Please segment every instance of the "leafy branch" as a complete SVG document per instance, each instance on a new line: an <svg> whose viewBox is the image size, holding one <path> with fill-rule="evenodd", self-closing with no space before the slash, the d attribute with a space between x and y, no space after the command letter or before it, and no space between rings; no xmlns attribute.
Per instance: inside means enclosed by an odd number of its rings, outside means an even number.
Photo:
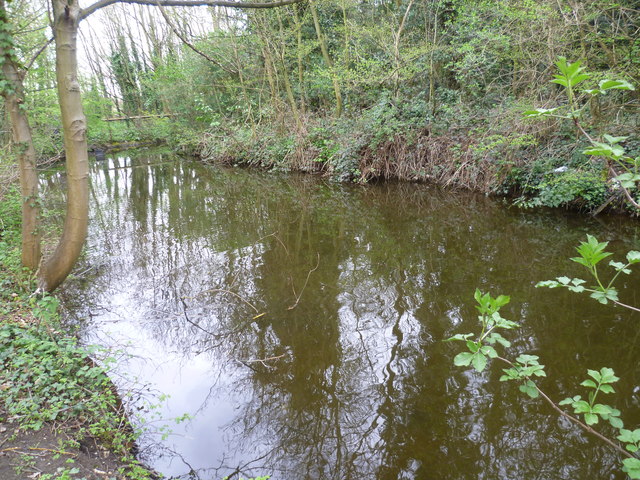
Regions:
<svg viewBox="0 0 640 480"><path fill-rule="evenodd" d="M630 192L637 189L637 183L640 179L640 157L633 158L626 155L625 149L619 144L625 141L627 137L604 134L601 139L595 139L585 130L580 121L582 114L588 103L579 104L577 100L577 87L583 82L591 77L585 70L580 61L569 63L565 57L559 57L556 66L560 73L555 75L551 82L563 86L568 98L568 105L548 109L540 108L529 110L522 113L527 117L549 117L572 120L579 132L590 142L591 146L583 150L584 155L601 157L605 159L608 171L611 175L615 185L623 191L629 203L636 209L640 209L640 205ZM597 88L581 90L583 94L590 98L606 95L609 91L622 90L635 90L634 86L626 80L610 79L604 79L599 82ZM616 172L614 164L623 169L623 173Z"/></svg>
<svg viewBox="0 0 640 480"><path fill-rule="evenodd" d="M606 305L610 301L621 306L640 313L640 309L620 302L617 289L613 285L621 274L628 275L632 272L629 267L640 262L640 251L629 251L626 255L626 263L609 260L608 265L615 272L609 282L604 282L598 270L598 264L613 254L605 250L609 242L600 242L593 236L587 234L587 241L580 243L576 250L580 256L571 258L572 261L584 266L597 284L590 287L584 286L585 280L578 278L571 278L564 276L558 277L554 280L540 281L535 287L560 288L566 288L576 293L589 292L591 297Z"/></svg>
<svg viewBox="0 0 640 480"><path fill-rule="evenodd" d="M640 448L640 429L632 430L625 429L619 410L609 405L597 402L599 395L615 393L612 384L619 380L612 369L607 367L597 370L587 370L588 377L580 385L590 390L585 400L581 395L566 398L558 403L554 402L535 382L535 378L546 377L545 366L539 363L539 357L535 355L522 354L512 361L499 355L494 347L497 343L508 349L511 344L496 330L517 328L517 323L503 318L499 309L509 303L510 297L503 295L494 298L488 293L483 293L476 289L474 297L478 304L476 308L480 314L478 318L481 330L477 337L474 333L456 334L445 341L463 341L467 349L454 357L455 366L472 367L479 372L485 371L490 359L496 359L507 365L499 381L515 381L519 383L519 390L534 399L541 397L559 414L577 425L587 432L599 438L624 456L622 470L635 480L640 479L640 460L636 455ZM610 262L617 273L606 287L600 279L596 266L599 262L612 255L604 250L608 244L599 242L592 236L588 236L587 242L582 242L577 249L581 256L571 259L586 267L596 279L598 286L590 289L584 287L585 280L562 277L556 280L541 283L555 282L553 285L538 285L555 287L563 286L577 292L590 291L592 297L604 303L611 301L614 291L617 304L617 291L611 286L620 273L630 274L627 267L631 264L640 262L640 252L630 252L627 256L629 263L625 265L617 262ZM624 448L618 443L592 428L601 419L606 421L620 433L615 438L624 444ZM573 415L562 409L565 405L573 407ZM584 421L579 418L582 414Z"/></svg>

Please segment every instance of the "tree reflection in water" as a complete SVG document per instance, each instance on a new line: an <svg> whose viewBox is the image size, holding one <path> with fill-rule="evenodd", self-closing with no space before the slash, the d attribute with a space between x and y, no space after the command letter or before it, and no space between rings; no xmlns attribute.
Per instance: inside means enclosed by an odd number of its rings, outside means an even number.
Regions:
<svg viewBox="0 0 640 480"><path fill-rule="evenodd" d="M636 226L614 218L600 223L562 213L533 213L510 210L482 197L441 192L425 186L388 184L366 187L331 185L311 176L285 176L215 168L159 157L142 156L97 162L92 169L92 221L87 258L93 273L66 286L67 307L81 322L84 340L112 346L131 341L134 357L120 366L121 373L137 374L171 397L162 414L171 417L188 411L194 420L172 427L176 434L162 443L186 462L158 456L145 458L167 475L185 476L192 467L201 479L268 474L284 479L486 479L621 478L615 454L553 415L546 406L522 397L513 385L499 383L500 369L491 368L481 375L452 367L455 346L440 341L475 324L472 293L476 287L513 296L510 316L523 324L514 337L513 352L540 353L553 378L544 384L557 397L574 392L584 367L611 366L624 378L616 404L638 420L632 392L639 379L629 360L637 356L637 333L630 315L565 295L533 290L535 281L569 271L567 258L586 231L614 241L617 251L630 248ZM616 341L600 335L606 329Z"/></svg>

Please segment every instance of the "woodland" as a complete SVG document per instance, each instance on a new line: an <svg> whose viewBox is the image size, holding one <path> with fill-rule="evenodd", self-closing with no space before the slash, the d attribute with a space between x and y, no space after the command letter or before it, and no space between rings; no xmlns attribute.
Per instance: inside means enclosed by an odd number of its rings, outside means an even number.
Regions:
<svg viewBox="0 0 640 480"><path fill-rule="evenodd" d="M220 1L100 1L86 5L71 1L15 1L1 3L0 55L3 66L2 92L5 99L3 166L10 176L14 157L20 158L23 200L23 263L35 271L41 259L37 225L39 208L35 166L38 160L67 158L71 208L60 250L40 268L42 286L50 291L63 280L79 254L86 225L86 170L76 170L76 157L86 166L87 149L161 143L211 162L320 173L339 180L363 183L380 179L423 181L510 197L522 207L568 207L598 213L608 208L636 212L637 157L640 153L637 81L640 75L639 6L637 2L581 1L365 1L339 0L239 3ZM551 79L563 61L567 80Z"/></svg>

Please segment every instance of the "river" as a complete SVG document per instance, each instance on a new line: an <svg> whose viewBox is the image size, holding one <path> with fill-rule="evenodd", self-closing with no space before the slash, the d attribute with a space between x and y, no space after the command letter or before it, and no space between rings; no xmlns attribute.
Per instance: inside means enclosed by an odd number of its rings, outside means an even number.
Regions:
<svg viewBox="0 0 640 480"><path fill-rule="evenodd" d="M555 400L587 392L579 385L589 368L612 367L621 378L615 393L598 399L618 406L627 425L640 425L639 315L564 290L535 289L536 282L563 275L587 277L570 258L587 232L609 242L618 260L630 249L640 249L638 221L616 216L589 217L563 211L525 211L480 195L440 190L427 185L391 183L364 186L335 184L311 175L278 174L210 166L141 151L93 163L91 170L91 224L83 265L62 291L68 318L78 326L83 342L105 346L118 361L111 375L130 405L133 421L152 430L140 438L141 458L169 478L210 480L271 475L272 480L453 479L624 479L617 453L556 415L548 405L518 392L517 384L499 381L503 367L494 361L482 374L452 364L463 343L442 341L457 333L479 332L473 296L474 289L512 296L502 315L522 325L504 334L513 344L500 352L511 359L522 353L538 354L549 375L539 384ZM621 301L640 306L640 272L620 282Z"/></svg>

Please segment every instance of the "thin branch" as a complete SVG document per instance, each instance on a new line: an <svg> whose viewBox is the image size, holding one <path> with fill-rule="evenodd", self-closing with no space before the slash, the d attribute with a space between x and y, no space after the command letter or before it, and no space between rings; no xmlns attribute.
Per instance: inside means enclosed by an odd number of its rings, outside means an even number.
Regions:
<svg viewBox="0 0 640 480"><path fill-rule="evenodd" d="M160 1L161 0L156 0L156 5L159 9L163 17L171 29L174 33L183 43L185 45L197 54L201 56L207 60L220 68L226 72L232 75L236 75L238 72L230 69L224 65L197 48L190 42L186 38L176 27L173 22L169 17Z"/></svg>
<svg viewBox="0 0 640 480"><path fill-rule="evenodd" d="M629 309L633 311L640 312L640 309L636 307L625 304L614 300L613 303L622 307Z"/></svg>
<svg viewBox="0 0 640 480"><path fill-rule="evenodd" d="M180 300L182 304L183 308L184 317L186 321L195 327L207 334L215 338L219 338L220 336L205 329L198 324L192 321L188 316L187 311L187 307L186 303L182 297Z"/></svg>
<svg viewBox="0 0 640 480"><path fill-rule="evenodd" d="M317 263L315 267L311 270L308 273L305 282L299 295L296 294L294 286L293 288L292 286L295 297L296 295L296 300L294 304L288 307L288 311L293 309L298 305L302 295L306 287L310 277L311 273L312 273L318 269L320 260L320 256L318 252L317 257Z"/></svg>
<svg viewBox="0 0 640 480"><path fill-rule="evenodd" d="M618 183L619 186L622 190L624 194L627 199L636 209L640 209L640 204L637 203L633 198L627 188L626 188L621 184L623 183ZM609 165L609 170L613 177L614 178L618 175L613 167L614 166Z"/></svg>
<svg viewBox="0 0 640 480"><path fill-rule="evenodd" d="M259 310L253 305L248 301L238 294L232 291L224 289L209 289L207 290L201 291L194 295L194 298L199 296L200 295L205 293L220 292L230 294L236 297L249 306L258 314Z"/></svg>
<svg viewBox="0 0 640 480"><path fill-rule="evenodd" d="M29 61L25 66L25 70L29 70L37 59L46 49L52 42L53 44L54 39L55 38L51 37L38 49Z"/></svg>
<svg viewBox="0 0 640 480"><path fill-rule="evenodd" d="M189 7L202 6L219 6L235 8L258 9L272 8L299 3L304 0L279 0L271 2L239 2L227 0L132 0L100 0L81 11L80 16L81 20L86 18L100 9L118 3L134 4L154 6L160 5L163 6Z"/></svg>

